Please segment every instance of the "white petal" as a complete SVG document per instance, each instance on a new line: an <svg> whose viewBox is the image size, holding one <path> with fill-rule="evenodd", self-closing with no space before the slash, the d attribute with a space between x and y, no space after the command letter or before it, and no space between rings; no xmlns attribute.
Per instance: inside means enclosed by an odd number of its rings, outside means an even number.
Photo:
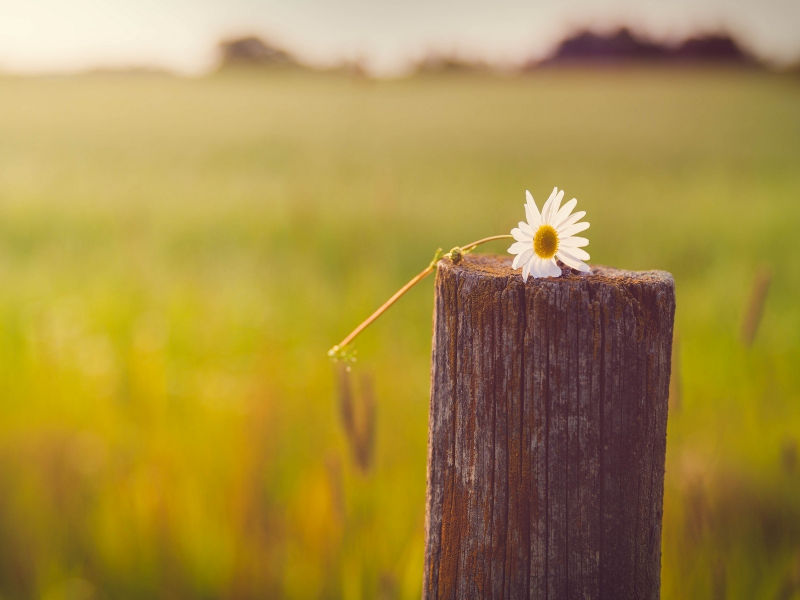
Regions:
<svg viewBox="0 0 800 600"><path fill-rule="evenodd" d="M530 272L531 262L530 260L524 264L522 271L522 277L524 282L526 282Z"/></svg>
<svg viewBox="0 0 800 600"><path fill-rule="evenodd" d="M518 228L511 229L511 234L516 241L523 242L527 242L532 243L532 236L527 235Z"/></svg>
<svg viewBox="0 0 800 600"><path fill-rule="evenodd" d="M569 237L586 229L591 225L587 222L581 222L562 229L558 231L559 237L564 238Z"/></svg>
<svg viewBox="0 0 800 600"><path fill-rule="evenodd" d="M512 268L517 269L524 263L528 261L533 254L533 250L529 249L519 254L517 254L512 262Z"/></svg>
<svg viewBox="0 0 800 600"><path fill-rule="evenodd" d="M572 236L565 238L560 238L559 243L559 247L574 248L583 247L589 244L589 240L585 238L581 237Z"/></svg>
<svg viewBox="0 0 800 600"><path fill-rule="evenodd" d="M555 222L555 218L559 210L562 200L564 196L564 192L565 191L561 190L556 197L552 202L550 206L549 211L547 215L543 215L543 223L549 224L552 226Z"/></svg>
<svg viewBox="0 0 800 600"><path fill-rule="evenodd" d="M535 234L535 232L531 226L527 223L521 220L518 224L519 229L525 234L533 238Z"/></svg>
<svg viewBox="0 0 800 600"><path fill-rule="evenodd" d="M553 222L553 226L557 229L568 217L577 204L577 200L573 198L560 209L556 215Z"/></svg>
<svg viewBox="0 0 800 600"><path fill-rule="evenodd" d="M545 203L541 212L542 224L548 224L547 216L548 216L550 208L558 193L558 189L554 187L554 189L547 201Z"/></svg>
<svg viewBox="0 0 800 600"><path fill-rule="evenodd" d="M573 258L579 260L587 260L591 257L588 253L580 248L560 248L558 252L559 254L563 254L570 258Z"/></svg>
<svg viewBox="0 0 800 600"><path fill-rule="evenodd" d="M534 268L538 277L546 277L559 276L561 273L560 269L555 265L553 259L543 259L536 256L536 264Z"/></svg>
<svg viewBox="0 0 800 600"><path fill-rule="evenodd" d="M559 233L571 225L575 223L585 216L586 212L584 211L580 211L569 216L563 223L559 224L556 228Z"/></svg>
<svg viewBox="0 0 800 600"><path fill-rule="evenodd" d="M556 257L568 266L574 269L585 272L589 272L590 268L586 264L581 261L577 259L566 256L562 250L556 254Z"/></svg>
<svg viewBox="0 0 800 600"><path fill-rule="evenodd" d="M519 254L527 250L530 250L532 246L530 242L515 242L508 248L508 252L512 254Z"/></svg>
<svg viewBox="0 0 800 600"><path fill-rule="evenodd" d="M547 276L552 277L560 277L562 274L562 270L558 266L553 258L544 261L544 269Z"/></svg>
<svg viewBox="0 0 800 600"><path fill-rule="evenodd" d="M527 220L532 228L538 228L541 223L541 216L535 201L529 191L526 190L526 196L527 202L525 206Z"/></svg>
<svg viewBox="0 0 800 600"><path fill-rule="evenodd" d="M530 270L531 274L534 278L538 278L542 276L540 265L541 259L537 256L534 255L529 262L530 262Z"/></svg>

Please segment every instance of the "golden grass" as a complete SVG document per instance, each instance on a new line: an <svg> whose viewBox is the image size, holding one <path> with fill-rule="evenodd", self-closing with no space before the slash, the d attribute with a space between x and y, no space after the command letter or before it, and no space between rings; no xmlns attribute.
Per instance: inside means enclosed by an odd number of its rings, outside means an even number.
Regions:
<svg viewBox="0 0 800 600"><path fill-rule="evenodd" d="M353 378L372 377L374 398L342 416L338 376L324 352L425 265L436 247L507 232L522 218L525 188L541 201L558 184L588 212L591 261L632 269L667 269L677 278L681 376L680 409L670 415L664 537L663 597L777 597L796 581L800 514L799 470L787 468L800 425L800 275L797 228L800 223L800 86L790 77L728 71L547 72L520 79L458 76L378 83L332 76L238 74L197 81L156 76L0 80L0 595L6 598L48 597L419 598L422 569L431 287L423 282L359 338ZM755 271L763 263L775 273L754 343L748 351L738 342L739 326ZM486 251L505 251L500 241Z"/></svg>

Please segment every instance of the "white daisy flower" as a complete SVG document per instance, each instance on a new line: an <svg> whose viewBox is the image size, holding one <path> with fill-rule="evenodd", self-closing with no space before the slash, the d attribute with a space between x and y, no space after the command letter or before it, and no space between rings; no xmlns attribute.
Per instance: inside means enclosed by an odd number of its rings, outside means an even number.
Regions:
<svg viewBox="0 0 800 600"><path fill-rule="evenodd" d="M573 269L585 272L590 272L589 266L582 261L590 259L589 254L580 248L589 244L588 239L573 235L588 228L591 224L584 222L577 222L586 215L585 210L571 214L577 203L574 198L561 207L564 192L555 188L540 213L530 192L526 191L527 202L525 206L527 222L520 222L519 227L512 229L511 234L516 241L507 251L516 255L511 266L515 269L522 267L522 277L525 282L530 274L533 278L544 277L557 277L561 275L561 270L557 264L556 258Z"/></svg>

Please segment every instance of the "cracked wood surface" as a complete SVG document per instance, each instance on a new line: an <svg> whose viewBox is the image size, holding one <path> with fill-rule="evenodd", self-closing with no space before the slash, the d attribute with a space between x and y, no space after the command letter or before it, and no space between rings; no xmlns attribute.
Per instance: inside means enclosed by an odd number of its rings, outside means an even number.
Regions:
<svg viewBox="0 0 800 600"><path fill-rule="evenodd" d="M662 512L668 393L675 298L672 275L661 271L631 272L596 266L586 275L566 270L563 278L521 281L520 271L510 269L511 257L468 256L458 265L442 259L436 281L429 432L424 599L499 598L561 599L566 598L650 599L659 598Z"/></svg>

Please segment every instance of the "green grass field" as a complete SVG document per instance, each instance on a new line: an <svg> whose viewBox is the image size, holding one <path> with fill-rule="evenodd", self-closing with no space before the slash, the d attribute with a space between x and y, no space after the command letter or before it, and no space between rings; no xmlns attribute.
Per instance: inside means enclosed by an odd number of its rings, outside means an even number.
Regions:
<svg viewBox="0 0 800 600"><path fill-rule="evenodd" d="M191 81L150 75L0 80L0 598L418 598L421 590L432 285L426 280L360 338L353 381L374 381L377 431L366 469L358 466L340 417L338 376L325 351L428 262L436 249L508 232L522 218L525 189L541 202L558 185L588 213L591 261L623 268L670 270L677 284L680 390L670 410L663 543L663 598L800 598L800 235L800 80L755 71L602 71L545 72L518 79L447 76L378 83L327 75L238 73ZM739 324L758 266L771 266L774 275L756 343L748 350L739 341ZM504 252L508 244L498 243L484 251Z"/></svg>

